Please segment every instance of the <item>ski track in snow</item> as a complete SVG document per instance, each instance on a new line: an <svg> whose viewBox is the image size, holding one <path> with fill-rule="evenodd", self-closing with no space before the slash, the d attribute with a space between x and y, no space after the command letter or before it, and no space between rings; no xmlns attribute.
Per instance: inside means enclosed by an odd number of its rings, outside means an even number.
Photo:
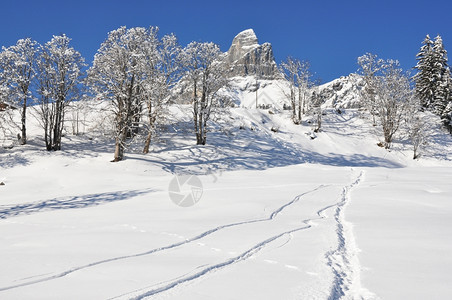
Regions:
<svg viewBox="0 0 452 300"><path fill-rule="evenodd" d="M225 261L205 268L199 271L194 274L175 280L167 284L160 287L155 288L151 290L138 295L129 299L141 299L167 291L172 289L180 285L194 280L214 271L219 270L231 265L245 260L249 258L260 251L268 244L286 235L289 235L298 231L304 230L312 227L312 225L307 225L308 220L303 221L305 226L300 227L287 231L281 233L277 235L271 237L259 243L246 251L235 257ZM122 295L118 297L126 296Z"/></svg>
<svg viewBox="0 0 452 300"><path fill-rule="evenodd" d="M299 201L304 196L327 186L329 185L320 185L314 189L310 190L299 195L289 202L283 205L272 212L269 217L252 220L233 223L222 225L204 232L196 236L177 243L150 250L145 252L111 258L94 262L81 266L72 268L57 274L34 280L4 287L0 287L0 292L13 289L32 285L61 278L69 274L85 269L107 263L122 260L144 256L178 247L201 239L223 229L243 225L261 222L271 221L282 211L289 206ZM277 236L279 237L288 234L294 231L289 231ZM273 238L271 241L267 240L264 245L272 241L277 238ZM301 230L302 229L296 229L295 231ZM246 251L250 253L254 251ZM237 260L244 260L242 258ZM241 256L236 257L240 258Z"/></svg>
<svg viewBox="0 0 452 300"><path fill-rule="evenodd" d="M317 211L318 217L302 220L303 226L299 227L280 233L261 242L237 256L229 259L220 263L208 266L201 270L189 275L183 276L179 276L171 281L166 281L163 285L162 283L146 287L108 299L111 300L126 297L130 299L138 300L169 291L177 287L198 279L208 274L225 268L236 263L246 260L263 249L272 242L286 235L291 239L293 233L311 228L317 225L314 221L328 218L323 212L336 206L335 219L339 225L337 231L340 242L338 248L342 257L347 261L347 265L343 265L337 264L338 268L333 268L333 272L335 277L331 293L328 300L337 299L345 295L345 292L353 287L359 287L358 291L367 296L357 298L355 294L346 299L368 299L373 298L373 294L366 290L360 288L359 275L360 267L355 252L351 253L346 246L346 238L344 232L344 223L343 208L348 202L348 198L349 190L359 184L362 179L364 173L362 171L354 182L349 185L344 187L341 196L341 200L335 204L329 205ZM302 195L299 195L293 200L273 212L269 218L270 220L286 207L294 203L300 199ZM350 276L350 274L355 276L346 287L343 284ZM353 249L357 250L353 238ZM322 186L317 187L319 188L303 194L309 193L321 188ZM349 259L353 259L353 265L349 263ZM327 256L335 255L337 250ZM333 266L330 260L328 265Z"/></svg>
<svg viewBox="0 0 452 300"><path fill-rule="evenodd" d="M336 249L328 251L325 256L328 264L332 270L334 278L328 300L345 299L376 299L375 295L366 289L361 287L360 276L361 267L357 256L358 250L353 234L352 228L352 224L345 220L345 207L350 203L350 191L354 188L363 180L364 172L362 171L356 179L350 185L343 187L340 200L336 207L334 218L337 224L336 232L338 239L338 245Z"/></svg>
<svg viewBox="0 0 452 300"><path fill-rule="evenodd" d="M134 299L141 299L167 291L200 278L210 273L220 270L237 263L246 260L262 250L269 244L287 235L288 240L284 245L290 242L293 233L311 228L316 225L313 221L328 218L323 212L336 206L334 217L337 224L337 230L338 244L337 248L326 253L327 262L333 271L334 278L328 299L372 299L377 297L367 290L360 286L360 267L357 255L357 250L352 231L351 224L345 221L344 212L345 207L350 201L350 191L360 183L364 175L362 171L353 182L343 188L339 202L325 207L317 211L318 217L300 221L303 225L275 235L260 242L251 248L232 258L214 265L203 265L190 272L169 280L120 295L111 299L126 297ZM182 246L189 243L199 240L223 229L254 223L270 221L277 217L283 210L299 201L304 196L324 188L329 185L319 185L318 187L303 193L273 211L268 217L222 225L206 231L196 236L177 243L135 254L111 258L72 268L58 274L10 286L0 287L0 291L4 291L17 288L36 284L60 278L80 270L111 262L148 255Z"/></svg>

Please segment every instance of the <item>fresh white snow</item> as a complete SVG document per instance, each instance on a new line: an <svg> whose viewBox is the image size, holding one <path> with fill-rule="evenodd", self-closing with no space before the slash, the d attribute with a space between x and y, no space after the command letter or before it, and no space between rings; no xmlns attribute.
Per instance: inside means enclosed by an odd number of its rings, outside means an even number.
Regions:
<svg viewBox="0 0 452 300"><path fill-rule="evenodd" d="M380 136L378 130L356 110L346 110L340 115L333 109L325 109L323 130L311 140L311 126L306 123L302 126L293 125L286 112L275 106L272 111L251 109L255 93L244 88L237 104L208 135L206 146L196 146L190 132L189 106L171 107L171 113L183 119L157 141L148 155L129 152L123 162L111 164L113 146L107 139L68 135L63 141L63 151L46 152L38 136L29 145L0 150L0 180L6 183L0 187L0 299L199 299L447 299L450 293L452 258L452 137L438 130L420 160L413 161L410 146L401 139L388 151L377 146ZM169 185L176 174L198 176L203 186L200 201L190 207L179 207L170 200ZM268 83L259 90L275 99L279 96L276 83ZM36 125L29 135L41 133Z"/></svg>

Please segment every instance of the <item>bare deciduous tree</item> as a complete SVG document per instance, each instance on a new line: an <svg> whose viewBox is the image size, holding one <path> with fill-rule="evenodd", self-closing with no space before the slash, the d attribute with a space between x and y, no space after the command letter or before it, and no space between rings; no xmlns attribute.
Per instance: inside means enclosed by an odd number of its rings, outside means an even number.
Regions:
<svg viewBox="0 0 452 300"><path fill-rule="evenodd" d="M421 101L413 92L413 94L406 106L405 120L408 136L412 144L413 148L413 159L416 159L420 157L422 148L428 144L429 135L428 130L428 124L422 112L421 105Z"/></svg>
<svg viewBox="0 0 452 300"><path fill-rule="evenodd" d="M288 93L284 91L284 93L291 103L292 119L295 124L300 124L302 120L302 116L306 111L310 97L311 79L311 74L309 70L309 63L305 61L301 61L292 57L288 57L281 65L281 72L284 74L285 78L289 83L289 91Z"/></svg>
<svg viewBox="0 0 452 300"><path fill-rule="evenodd" d="M70 38L63 34L59 36L55 36L41 48L38 61L38 70L39 76L38 85L39 101L38 114L45 133L45 141L47 150L61 150L61 141L63 134L65 118L68 102L80 99L80 93L79 88L82 82L82 78L83 74L82 70L85 65L84 60L80 53L70 46Z"/></svg>
<svg viewBox="0 0 452 300"><path fill-rule="evenodd" d="M159 41L157 50L158 60L153 67L154 67L154 77L149 77L144 90L146 94L145 99L147 119L147 133L143 153L148 153L152 137L155 132L155 126L159 119L164 119L164 108L168 101L171 95L170 91L180 78L180 72L181 66L180 62L181 54L181 50L175 35L171 34L165 36Z"/></svg>
<svg viewBox="0 0 452 300"><path fill-rule="evenodd" d="M115 145L114 162L123 160L127 142L127 138L134 134L141 117L143 103L149 89L148 85L154 78L157 61L157 34L158 28L152 27L148 29L139 27L128 29L122 27L109 33L107 38L101 45L96 55L92 66L88 72L89 84L92 90L99 98L109 100L115 117Z"/></svg>
<svg viewBox="0 0 452 300"><path fill-rule="evenodd" d="M32 88L32 82L35 78L36 72L35 66L36 62L38 47L38 43L29 38L17 40L17 44L7 48L3 48L0 58L2 85L8 90L6 94L8 102L14 105L20 109L21 118L20 127L21 132L20 137L20 144L26 144L27 140L26 122L27 108L33 98Z"/></svg>
<svg viewBox="0 0 452 300"><path fill-rule="evenodd" d="M358 63L360 67L359 71L362 75L364 80L364 87L361 92L361 96L364 106L370 113L372 117L373 125L376 126L376 121L378 106L377 108L376 93L376 77L384 66L384 60L378 59L376 55L370 53L366 53L366 54L358 58Z"/></svg>
<svg viewBox="0 0 452 300"><path fill-rule="evenodd" d="M321 129L322 123L322 108L323 100L318 87L314 87L310 98L309 112L315 119L313 131L318 133Z"/></svg>
<svg viewBox="0 0 452 300"><path fill-rule="evenodd" d="M184 50L183 59L183 63L186 68L186 75L184 79L187 83L188 87L187 89L191 95L193 108L193 120L197 143L199 145L205 145L207 138L207 124L216 108L225 106L224 99L220 93L220 89L227 86L228 80L224 67L219 60L221 52L218 46L213 43L209 43L191 42Z"/></svg>
<svg viewBox="0 0 452 300"><path fill-rule="evenodd" d="M372 82L372 86L375 87L375 95L376 111L383 130L385 148L389 149L395 134L399 129L404 117L405 117L407 106L410 102L413 95L412 91L410 87L409 77L399 66L399 62L394 60L387 60L381 70L380 76L376 76Z"/></svg>

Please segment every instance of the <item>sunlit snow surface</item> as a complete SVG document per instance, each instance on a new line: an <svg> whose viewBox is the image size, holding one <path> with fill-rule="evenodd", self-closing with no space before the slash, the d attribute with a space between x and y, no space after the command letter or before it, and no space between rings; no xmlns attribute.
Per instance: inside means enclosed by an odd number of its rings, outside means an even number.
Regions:
<svg viewBox="0 0 452 300"><path fill-rule="evenodd" d="M380 139L378 130L353 109L339 115L334 109L326 110L323 130L312 141L310 124L292 125L286 111L270 115L267 110L235 108L214 131L209 133L206 146L196 146L190 132L189 107L173 107L172 112L185 120L179 129L162 136L148 155L128 153L124 162L112 163L112 144L96 138L67 136L63 142L64 151L47 153L38 138L32 139L29 145L1 151L0 178L6 185L0 187L0 299L188 299L444 299L449 297L452 265L452 138L446 134L436 133L420 161L413 161L409 145L397 142L390 152L375 145ZM175 175L197 175L203 186L201 199L190 207L179 207L170 199L169 186ZM251 104L254 93L240 96Z"/></svg>

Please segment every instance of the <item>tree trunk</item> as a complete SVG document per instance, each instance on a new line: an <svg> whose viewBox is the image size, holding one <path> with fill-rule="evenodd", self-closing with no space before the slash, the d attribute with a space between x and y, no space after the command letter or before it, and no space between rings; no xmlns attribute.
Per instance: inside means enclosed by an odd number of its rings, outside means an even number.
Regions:
<svg viewBox="0 0 452 300"><path fill-rule="evenodd" d="M56 151L61 150L62 127L63 125L63 101L60 97L60 99L58 99L56 103L55 116L55 121L53 125L53 141L52 150Z"/></svg>
<svg viewBox="0 0 452 300"><path fill-rule="evenodd" d="M115 145L115 149L114 158L112 162L118 162L123 160L124 150L123 141L122 143L123 137L122 139L123 134L120 135L120 136L116 138Z"/></svg>
<svg viewBox="0 0 452 300"><path fill-rule="evenodd" d="M206 144L207 136L207 116L204 116L203 125L203 132L202 141L202 145L205 145Z"/></svg>
<svg viewBox="0 0 452 300"><path fill-rule="evenodd" d="M143 154L148 154L149 152L150 145L152 136L152 132L150 131L149 131L146 138L144 147L143 152Z"/></svg>
<svg viewBox="0 0 452 300"><path fill-rule="evenodd" d="M390 134L386 132L385 132L384 136L385 142L385 149L390 149L391 141L392 143L392 138Z"/></svg>
<svg viewBox="0 0 452 300"><path fill-rule="evenodd" d="M26 128L26 119L27 101L25 97L24 99L22 112L21 121L21 139L20 141L21 145L25 145L27 143Z"/></svg>
<svg viewBox="0 0 452 300"><path fill-rule="evenodd" d="M193 116L194 126L196 136L197 144L199 144L200 136L199 138L199 133L198 116L198 112L197 103L194 103L194 112Z"/></svg>
<svg viewBox="0 0 452 300"><path fill-rule="evenodd" d="M301 124L302 116L302 103L301 90L297 91L299 92L298 107L298 123Z"/></svg>
<svg viewBox="0 0 452 300"><path fill-rule="evenodd" d="M321 128L322 118L322 112L320 108L317 113L317 129L316 127L315 132L319 132Z"/></svg>
<svg viewBox="0 0 452 300"><path fill-rule="evenodd" d="M53 139L52 150L56 151L56 146L58 135L58 128L57 124L59 123L59 103L58 99L56 103L55 116L55 121L53 125L52 132L53 130Z"/></svg>
<svg viewBox="0 0 452 300"><path fill-rule="evenodd" d="M44 125L45 137L45 142L46 148L49 152L51 149L51 147L49 142L48 129L48 125L46 124Z"/></svg>
<svg viewBox="0 0 452 300"><path fill-rule="evenodd" d="M124 146L126 141L127 135L127 128L125 125L126 121L120 121L120 125L119 123L120 129L119 133L117 136L115 140L115 149L114 158L112 162L118 162L123 160L125 151Z"/></svg>
<svg viewBox="0 0 452 300"><path fill-rule="evenodd" d="M203 117L201 112L198 117L198 122L197 141L197 145L202 145L203 139L202 141L203 133Z"/></svg>
<svg viewBox="0 0 452 300"><path fill-rule="evenodd" d="M199 110L200 110L199 105L200 104L197 95L197 84L195 80L194 82L193 107L193 118L195 131L196 137L197 145L201 144L201 137L200 132L201 128L200 127L200 123L199 119L201 118Z"/></svg>
<svg viewBox="0 0 452 300"><path fill-rule="evenodd" d="M155 121L155 119L152 113L152 107L151 100L149 100L148 107L148 112L149 126L148 133L146 138L144 147L143 152L145 154L149 153L149 149L151 141L152 135L152 131Z"/></svg>
<svg viewBox="0 0 452 300"><path fill-rule="evenodd" d="M201 105L198 118L198 129L197 144L200 145L205 145L205 137L204 139L205 133L205 125L206 121L204 115L206 111L206 100L207 102L205 88L204 86L200 102L202 104Z"/></svg>

